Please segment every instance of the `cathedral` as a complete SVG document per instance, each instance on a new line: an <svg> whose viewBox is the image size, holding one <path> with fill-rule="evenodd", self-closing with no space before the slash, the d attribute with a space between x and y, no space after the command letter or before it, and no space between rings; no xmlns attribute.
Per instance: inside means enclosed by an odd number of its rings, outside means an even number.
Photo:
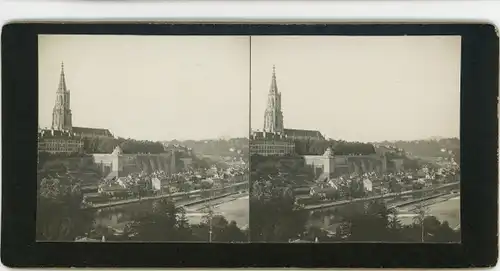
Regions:
<svg viewBox="0 0 500 271"><path fill-rule="evenodd" d="M66 85L66 82L64 70L64 63L61 64L61 69L59 85L57 91L56 99L55 104L53 109L52 120L52 129L58 131L67 131L75 135L78 135L84 137L113 137L108 129L93 128L81 127L74 127L72 124L72 113L70 107L70 92Z"/></svg>
<svg viewBox="0 0 500 271"><path fill-rule="evenodd" d="M278 89L275 65L273 69L270 88L268 94L267 105L264 116L264 126L263 131L253 131L251 137L252 141L250 146L251 152L263 155L281 155L294 154L295 146L294 140L305 140L309 139L316 140L325 140L324 136L319 131L315 130L291 129L287 129L284 127L283 114L281 107L281 94Z"/></svg>
<svg viewBox="0 0 500 271"><path fill-rule="evenodd" d="M278 89L275 68L273 65L273 70L270 89L268 95L267 106L264 116L264 127L263 131L253 131L250 142L250 153L267 156L271 155L284 156L293 156L295 153L295 140L325 140L324 136L317 130L289 129L284 128L283 115L281 108L281 94ZM335 155L333 151L329 146L323 155L302 155L301 157L305 164L312 169L315 176L319 179L325 178L328 179L335 175L339 176L343 174L354 173L360 174L364 172L383 172L387 171L387 157L376 153L367 155ZM294 160L294 157L289 158Z"/></svg>
<svg viewBox="0 0 500 271"><path fill-rule="evenodd" d="M272 133L281 134L290 139L308 139L323 140L324 138L320 132L316 130L292 129L284 129L283 114L281 108L281 94L278 89L276 77L276 70L274 65L273 70L271 84L268 96L267 107L265 111L264 120L264 132L268 133Z"/></svg>
<svg viewBox="0 0 500 271"><path fill-rule="evenodd" d="M70 106L70 92L67 87L64 69L64 63L61 63L61 70L58 88L57 88L55 104L53 108L52 117L52 124L51 129L39 129L38 137L39 139L38 147L40 152L59 153L67 153L80 152L83 147L82 139L92 137L114 137L108 129L80 127L73 126L72 119L72 114Z"/></svg>

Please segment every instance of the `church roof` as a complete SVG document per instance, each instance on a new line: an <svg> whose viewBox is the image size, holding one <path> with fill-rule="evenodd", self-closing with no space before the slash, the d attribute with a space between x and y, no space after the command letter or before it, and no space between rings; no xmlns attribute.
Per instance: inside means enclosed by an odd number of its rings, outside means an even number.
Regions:
<svg viewBox="0 0 500 271"><path fill-rule="evenodd" d="M55 130L47 129L40 129L39 132L40 139L51 138L57 138L68 139L73 137L73 134L68 131Z"/></svg>
<svg viewBox="0 0 500 271"><path fill-rule="evenodd" d="M294 129L284 129L284 133L288 136L298 136L307 137L320 138L324 138L320 132L316 130L312 130Z"/></svg>
<svg viewBox="0 0 500 271"><path fill-rule="evenodd" d="M73 127L72 130L74 133L81 134L93 134L105 136L112 136L111 132L107 129L96 128L78 127Z"/></svg>

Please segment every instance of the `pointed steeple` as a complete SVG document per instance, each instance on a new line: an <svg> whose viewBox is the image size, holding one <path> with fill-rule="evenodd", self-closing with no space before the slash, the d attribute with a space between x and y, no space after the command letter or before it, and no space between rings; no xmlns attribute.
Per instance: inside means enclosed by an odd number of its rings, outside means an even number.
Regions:
<svg viewBox="0 0 500 271"><path fill-rule="evenodd" d="M283 117L281 109L281 95L278 90L276 79L276 69L274 64L273 69L271 85L269 90L267 107L265 112L264 123L264 131L272 133L283 133Z"/></svg>
<svg viewBox="0 0 500 271"><path fill-rule="evenodd" d="M71 131L72 127L72 116L70 106L70 95L69 91L66 86L64 68L64 64L62 61L61 68L60 79L56 95L56 99L55 104L53 110L52 129L56 130Z"/></svg>
<svg viewBox="0 0 500 271"><path fill-rule="evenodd" d="M270 93L278 93L278 91L276 79L276 69L274 64L273 67L272 80L270 88Z"/></svg>
<svg viewBox="0 0 500 271"><path fill-rule="evenodd" d="M68 91L66 85L65 79L64 66L64 62L61 62L61 68L60 79L58 88L58 92L66 92Z"/></svg>

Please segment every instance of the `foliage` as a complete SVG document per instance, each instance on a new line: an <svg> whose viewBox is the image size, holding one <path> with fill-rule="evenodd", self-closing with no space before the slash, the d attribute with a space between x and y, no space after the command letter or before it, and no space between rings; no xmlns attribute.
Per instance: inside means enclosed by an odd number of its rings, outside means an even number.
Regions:
<svg viewBox="0 0 500 271"><path fill-rule="evenodd" d="M217 242L241 242L247 240L245 233L239 229L234 221L228 222L224 217L220 216L208 215L211 219L205 218L203 222L197 225L190 225L184 209L176 207L173 201L165 199L157 200L153 205L153 213L144 213L133 218L133 222L129 223L126 227L126 235L131 236L130 239L134 241L209 241L210 222L213 229L212 241Z"/></svg>
<svg viewBox="0 0 500 271"><path fill-rule="evenodd" d="M451 229L447 221L441 223L435 216L428 216L428 210L423 206L419 206L415 209L416 217L413 224L403 226L398 218L396 210L388 210L382 202L371 202L362 212L350 212L350 215L345 215L343 222L338 226L336 240L355 241L381 241L404 242L455 242L460 241L460 231L456 231ZM422 232L422 224L424 228Z"/></svg>
<svg viewBox="0 0 500 271"><path fill-rule="evenodd" d="M362 212L360 213L353 212L344 216L344 222L342 223L338 232L344 235L347 235L349 241L385 241L389 240L390 236L388 229L389 229L389 212L384 204L376 201L369 204L363 208ZM344 236L337 236L340 238Z"/></svg>
<svg viewBox="0 0 500 271"><path fill-rule="evenodd" d="M164 152L164 148L162 143L158 142L143 140L140 141L138 140L127 139L120 143L120 147L121 147L124 153L130 153L128 154L139 153L149 153L153 154L162 153Z"/></svg>
<svg viewBox="0 0 500 271"><path fill-rule="evenodd" d="M298 238L306 231L307 214L295 211L300 208L295 203L295 198L293 194L291 186L287 185L285 178L281 175L268 176L267 180L260 180L252 182L250 201L250 229L251 241L284 242Z"/></svg>
<svg viewBox="0 0 500 271"><path fill-rule="evenodd" d="M213 166L217 164L216 163L210 159L205 157L200 157L196 156L194 157L193 158L193 165L198 169L208 169Z"/></svg>
<svg viewBox="0 0 500 271"><path fill-rule="evenodd" d="M309 180L313 178L314 174L310 167L307 167L303 157L299 156L280 157L274 156L263 156L254 154L250 157L252 174L252 180L258 180L271 175L281 175L283 176L282 180L291 185L304 183L304 180Z"/></svg>
<svg viewBox="0 0 500 271"><path fill-rule="evenodd" d="M68 176L61 176L57 178L45 177L47 178L39 178L38 198L37 209L37 232L37 240L73 241L77 236L82 236L90 230L93 222L92 214L88 211L81 209L82 194L80 188L80 184L75 180Z"/></svg>
<svg viewBox="0 0 500 271"><path fill-rule="evenodd" d="M242 158L245 160L247 159L249 152L249 138L232 138L230 139L201 140L190 140L180 141L176 140L165 142L171 144L176 144L190 148L195 152L202 155L205 155L221 157L235 157ZM238 150L240 151L238 154Z"/></svg>
<svg viewBox="0 0 500 271"><path fill-rule="evenodd" d="M446 138L437 140L433 139L425 140L403 141L398 141L392 142L384 141L379 144L392 146L403 149L408 152L415 156L426 157L441 157L445 158L450 157L450 153L440 151L443 149L451 151L452 155L459 156L454 158L460 160L459 154L460 144L460 140L457 138Z"/></svg>
<svg viewBox="0 0 500 271"><path fill-rule="evenodd" d="M421 165L418 160L406 158L406 156L403 161L403 166L405 170L417 170L421 168Z"/></svg>
<svg viewBox="0 0 500 271"><path fill-rule="evenodd" d="M54 154L46 152L39 152L38 155L38 169L43 169L46 163L49 162L54 161L58 161L72 159L79 159L84 160L84 158L90 158L91 156L87 154L81 153L58 153Z"/></svg>
<svg viewBox="0 0 500 271"><path fill-rule="evenodd" d="M139 140L119 138L95 137L89 138L84 138L84 153L111 153L118 144L122 149L123 153L129 154L144 153L149 153L154 154L166 152L164 150L163 144L159 142L150 141L146 140Z"/></svg>
<svg viewBox="0 0 500 271"><path fill-rule="evenodd" d="M375 154L375 149L373 145L368 143L354 142L349 142L341 140L317 140L309 139L307 140L295 140L295 149L297 154L302 155L321 155L325 152L328 147L331 147L335 154L340 155L349 155L353 154L360 155Z"/></svg>
<svg viewBox="0 0 500 271"><path fill-rule="evenodd" d="M133 218L133 222L129 223L126 227L126 234L133 235L135 240L146 241L178 241L179 236L185 235L188 228L186 230L185 219L185 215L182 219L178 219L178 214L183 214L184 212L181 208L177 208L173 202L167 199L161 199L153 203L152 213L143 213Z"/></svg>

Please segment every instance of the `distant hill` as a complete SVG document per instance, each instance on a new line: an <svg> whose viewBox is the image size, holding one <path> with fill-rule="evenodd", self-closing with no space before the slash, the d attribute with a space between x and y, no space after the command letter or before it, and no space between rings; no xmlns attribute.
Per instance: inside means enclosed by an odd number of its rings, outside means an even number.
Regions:
<svg viewBox="0 0 500 271"><path fill-rule="evenodd" d="M245 158L248 157L249 149L249 140L246 138L233 138L229 139L191 140L180 141L176 140L168 141L163 141L164 144L176 144L184 146L190 148L197 154L207 156L214 156L223 157L227 156L232 157L241 157Z"/></svg>
<svg viewBox="0 0 500 271"><path fill-rule="evenodd" d="M455 157L456 160L459 159L460 151L460 140L457 138L434 138L430 139L407 141L386 141L374 143L381 146L389 146L397 148L402 149L406 152L410 153L410 156L423 157L431 157L435 158L440 157L447 158L451 157Z"/></svg>

